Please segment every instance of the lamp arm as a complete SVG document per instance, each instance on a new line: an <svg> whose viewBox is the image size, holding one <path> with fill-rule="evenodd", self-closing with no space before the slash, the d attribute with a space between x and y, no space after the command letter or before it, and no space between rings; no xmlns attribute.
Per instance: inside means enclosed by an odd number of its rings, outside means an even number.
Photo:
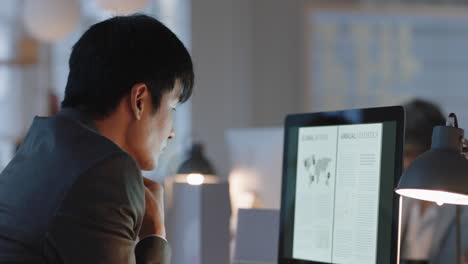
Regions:
<svg viewBox="0 0 468 264"><path fill-rule="evenodd" d="M455 113L450 113L449 117L447 121L447 126L449 126L453 127L458 128L458 121L457 117Z"/></svg>
<svg viewBox="0 0 468 264"><path fill-rule="evenodd" d="M457 264L461 264L461 207L460 205L456 205L456 256Z"/></svg>
<svg viewBox="0 0 468 264"><path fill-rule="evenodd" d="M464 138L462 140L462 152L465 156L466 157L468 158L468 140Z"/></svg>
<svg viewBox="0 0 468 264"><path fill-rule="evenodd" d="M457 264L461 264L461 207L460 205L456 205L456 237L456 256ZM457 128L458 128L458 120L456 114L452 113L450 113L449 118L447 122L447 126L451 126ZM468 141L466 139L462 138L462 152L467 158L468 150L467 143Z"/></svg>

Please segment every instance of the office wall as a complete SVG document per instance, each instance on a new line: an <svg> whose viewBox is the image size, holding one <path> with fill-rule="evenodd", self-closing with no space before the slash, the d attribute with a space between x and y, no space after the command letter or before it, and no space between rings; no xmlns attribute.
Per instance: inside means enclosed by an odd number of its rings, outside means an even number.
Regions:
<svg viewBox="0 0 468 264"><path fill-rule="evenodd" d="M240 5L245 1L240 0L239 4L231 0L192 0L192 52L195 65L196 77L196 85L192 103L192 124L193 140L204 142L208 158L212 161L221 177L225 178L227 173L227 150L223 132L229 127L246 126L250 124L249 115L251 111L251 93L249 83L239 76L248 70L235 68L234 59L240 60L247 59L246 53L240 51L235 54L234 31L234 20L239 18L238 14L245 18L245 12L235 10L234 6ZM243 36L238 35L236 41L245 41L247 32L243 32ZM240 63L247 67L251 67L249 63Z"/></svg>
<svg viewBox="0 0 468 264"><path fill-rule="evenodd" d="M301 84L301 52L302 48L301 27L303 1L266 0L251 1L253 13L253 88L254 107L252 113L254 126L276 126L281 125L286 114L301 111L303 88Z"/></svg>
<svg viewBox="0 0 468 264"><path fill-rule="evenodd" d="M264 126L280 126L286 114L304 110L301 65L301 12L304 1L271 0L192 0L192 49L197 77L192 107L192 129L195 141L201 141L206 144L207 155L217 168L221 177L226 178L229 171L228 152L224 132L230 128L238 128Z"/></svg>

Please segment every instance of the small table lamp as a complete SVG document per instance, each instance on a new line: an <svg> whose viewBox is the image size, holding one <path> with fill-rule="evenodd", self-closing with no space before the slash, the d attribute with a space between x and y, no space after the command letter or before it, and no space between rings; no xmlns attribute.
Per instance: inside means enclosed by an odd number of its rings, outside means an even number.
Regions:
<svg viewBox="0 0 468 264"><path fill-rule="evenodd" d="M436 202L439 206L445 203L457 205L457 213L456 217L457 229L457 256L458 264L460 263L461 254L460 250L461 246L460 235L460 205L468 205L468 161L463 154L464 130L459 128L455 114L451 113L449 117L449 124L446 126L435 126L433 132L431 150L424 153L411 163L402 176L395 192L400 195L416 199Z"/></svg>
<svg viewBox="0 0 468 264"><path fill-rule="evenodd" d="M194 143L190 152L188 159L183 162L178 169L176 178L176 182L185 182L192 185L200 185L206 183L217 183L219 179L216 175L215 171L209 161L205 157L203 151L203 146L197 142L195 145Z"/></svg>

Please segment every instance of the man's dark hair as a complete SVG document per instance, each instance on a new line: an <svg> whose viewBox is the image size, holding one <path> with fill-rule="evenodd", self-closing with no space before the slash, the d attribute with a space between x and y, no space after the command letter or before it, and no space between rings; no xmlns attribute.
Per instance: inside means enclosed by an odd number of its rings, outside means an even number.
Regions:
<svg viewBox="0 0 468 264"><path fill-rule="evenodd" d="M424 152L430 149L432 140L432 135L433 127L441 125L445 125L446 120L439 107L431 102L419 99L415 99L403 105L406 111L405 147L406 148L410 148L414 151L420 152Z"/></svg>
<svg viewBox="0 0 468 264"><path fill-rule="evenodd" d="M176 80L180 80L181 88L180 102L185 102L191 96L194 80L193 64L189 53L183 44L172 31L156 19L146 15L138 14L127 16L119 16L103 21L92 26L87 30L73 47L69 62L70 70L62 107L70 107L79 109L98 119L105 117L114 111L121 99L131 91L132 86L138 83L144 83L148 86L154 109L159 109L161 98L164 93L172 90Z"/></svg>

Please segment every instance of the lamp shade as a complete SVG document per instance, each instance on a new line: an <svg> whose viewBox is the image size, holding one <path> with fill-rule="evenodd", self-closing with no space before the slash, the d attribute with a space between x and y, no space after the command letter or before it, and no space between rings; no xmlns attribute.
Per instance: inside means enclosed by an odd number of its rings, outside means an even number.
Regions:
<svg viewBox="0 0 468 264"><path fill-rule="evenodd" d="M182 163L177 172L177 174L195 174L214 175L216 174L212 166L209 161L205 157L203 151L203 146L197 143L193 145L189 155L188 159Z"/></svg>
<svg viewBox="0 0 468 264"><path fill-rule="evenodd" d="M78 0L26 0L24 4L23 16L25 27L30 34L39 40L50 43L59 40L72 32L78 27L80 20L80 4Z"/></svg>
<svg viewBox="0 0 468 264"><path fill-rule="evenodd" d="M103 8L104 9L114 12L118 14L126 14L135 12L142 9L147 5L149 1L147 0L95 0L99 6Z"/></svg>
<svg viewBox="0 0 468 264"><path fill-rule="evenodd" d="M204 155L203 150L203 146L200 144L194 144L189 154L188 159L183 162L176 173L180 176L184 176L184 181L186 180L190 184L195 185L199 185L205 183L213 183L217 182L216 172L213 167Z"/></svg>
<svg viewBox="0 0 468 264"><path fill-rule="evenodd" d="M463 139L464 129L447 126L436 126L433 131L431 150L424 153L411 163L402 176L396 191L398 194L412 198L436 202L440 205L446 203L451 204L468 205L468 160L462 155Z"/></svg>

